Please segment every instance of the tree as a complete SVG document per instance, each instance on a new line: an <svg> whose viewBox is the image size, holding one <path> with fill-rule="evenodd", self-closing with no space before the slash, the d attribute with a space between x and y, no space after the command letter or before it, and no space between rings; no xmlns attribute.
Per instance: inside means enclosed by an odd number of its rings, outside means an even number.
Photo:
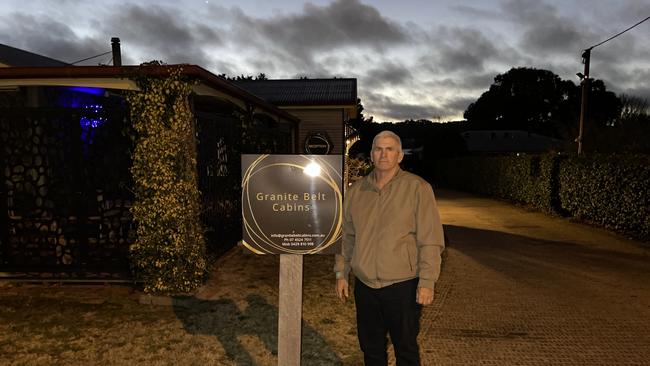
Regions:
<svg viewBox="0 0 650 366"><path fill-rule="evenodd" d="M363 112L364 108L359 97L357 100L356 116L348 121L348 125L355 129L360 139L352 145L349 152L351 156L362 154L369 152L372 139L373 138L376 125L373 121L373 116L366 118Z"/></svg>
<svg viewBox="0 0 650 366"><path fill-rule="evenodd" d="M538 69L521 67L512 69L505 73L497 75L488 91L484 92L478 100L470 105L463 115L473 128L486 129L519 129L572 141L576 137L581 95L579 86L568 80L563 80L551 71ZM614 93L607 91L604 83L600 79L591 82L590 105L590 125L585 128L606 125L617 118L620 113L620 102Z"/></svg>
<svg viewBox="0 0 650 366"><path fill-rule="evenodd" d="M647 100L634 96L623 94L619 97L621 104L620 115L605 126L595 126L592 131L587 130L587 138L591 131L593 149L602 152L617 152L646 153L650 153L650 116L648 113L648 105Z"/></svg>
<svg viewBox="0 0 650 366"><path fill-rule="evenodd" d="M231 77L224 73L216 75L218 76L229 81L247 81L258 80L256 81L263 80L268 80L268 79L265 73L259 73L255 78L251 75L245 75L241 74L241 75L235 77Z"/></svg>
<svg viewBox="0 0 650 366"><path fill-rule="evenodd" d="M619 97L621 104L621 112L620 117L617 121L617 124L623 125L630 123L644 122L642 121L650 122L649 107L647 99L622 93Z"/></svg>

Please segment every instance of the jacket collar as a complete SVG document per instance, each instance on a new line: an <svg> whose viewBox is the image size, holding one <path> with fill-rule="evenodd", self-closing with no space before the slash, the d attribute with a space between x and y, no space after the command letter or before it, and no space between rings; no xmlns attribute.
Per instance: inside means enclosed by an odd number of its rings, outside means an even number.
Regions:
<svg viewBox="0 0 650 366"><path fill-rule="evenodd" d="M373 190L378 192L379 190L376 184L377 179L375 170L374 170L369 174L368 174L364 180L365 189ZM384 189L402 177L404 173L402 169L398 166L397 170L395 174L384 187Z"/></svg>

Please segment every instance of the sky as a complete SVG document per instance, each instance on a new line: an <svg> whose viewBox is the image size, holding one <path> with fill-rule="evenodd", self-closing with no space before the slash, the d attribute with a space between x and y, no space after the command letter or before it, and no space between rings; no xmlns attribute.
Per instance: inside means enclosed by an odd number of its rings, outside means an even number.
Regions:
<svg viewBox="0 0 650 366"><path fill-rule="evenodd" d="M581 50L599 43L650 16L650 0L297 0L162 0L158 1L4 0L0 2L0 42L67 62L73 62L111 50L110 38L121 38L123 65L136 64L157 59L169 64L182 63L196 64L214 73L232 76L265 74L270 79L297 78L356 78L364 113L379 122L424 119L443 122L462 119L463 111L491 86L496 76L518 66L550 70L564 79L579 83L576 72L583 72ZM609 91L650 99L650 19L626 33L592 50L590 76L604 81ZM110 64L111 55L82 62L78 65Z"/></svg>

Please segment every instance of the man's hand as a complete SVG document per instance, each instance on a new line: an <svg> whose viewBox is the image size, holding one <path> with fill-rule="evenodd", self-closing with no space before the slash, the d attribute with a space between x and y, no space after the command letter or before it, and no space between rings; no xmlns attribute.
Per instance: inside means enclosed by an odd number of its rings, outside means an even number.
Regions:
<svg viewBox="0 0 650 366"><path fill-rule="evenodd" d="M434 291L432 288L418 287L417 289L416 298L416 302L419 304L424 305L428 305L432 304L434 297Z"/></svg>
<svg viewBox="0 0 650 366"><path fill-rule="evenodd" d="M341 278L336 280L335 289L337 295L341 302L345 302L347 299L349 295L349 290L348 281L345 279Z"/></svg>

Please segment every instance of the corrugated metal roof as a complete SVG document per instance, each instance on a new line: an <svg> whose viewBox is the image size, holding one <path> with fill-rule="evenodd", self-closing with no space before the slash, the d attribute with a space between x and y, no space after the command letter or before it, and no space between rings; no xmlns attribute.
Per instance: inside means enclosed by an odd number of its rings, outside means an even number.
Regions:
<svg viewBox="0 0 650 366"><path fill-rule="evenodd" d="M356 105L357 101L357 96L356 79L352 78L336 78L334 79L287 79L265 80L245 80L233 81L234 84L263 99L271 103L279 106L308 105Z"/></svg>
<svg viewBox="0 0 650 366"><path fill-rule="evenodd" d="M64 66L68 65L67 63L54 59L27 51L2 44L0 44L0 63L14 67L49 67Z"/></svg>

